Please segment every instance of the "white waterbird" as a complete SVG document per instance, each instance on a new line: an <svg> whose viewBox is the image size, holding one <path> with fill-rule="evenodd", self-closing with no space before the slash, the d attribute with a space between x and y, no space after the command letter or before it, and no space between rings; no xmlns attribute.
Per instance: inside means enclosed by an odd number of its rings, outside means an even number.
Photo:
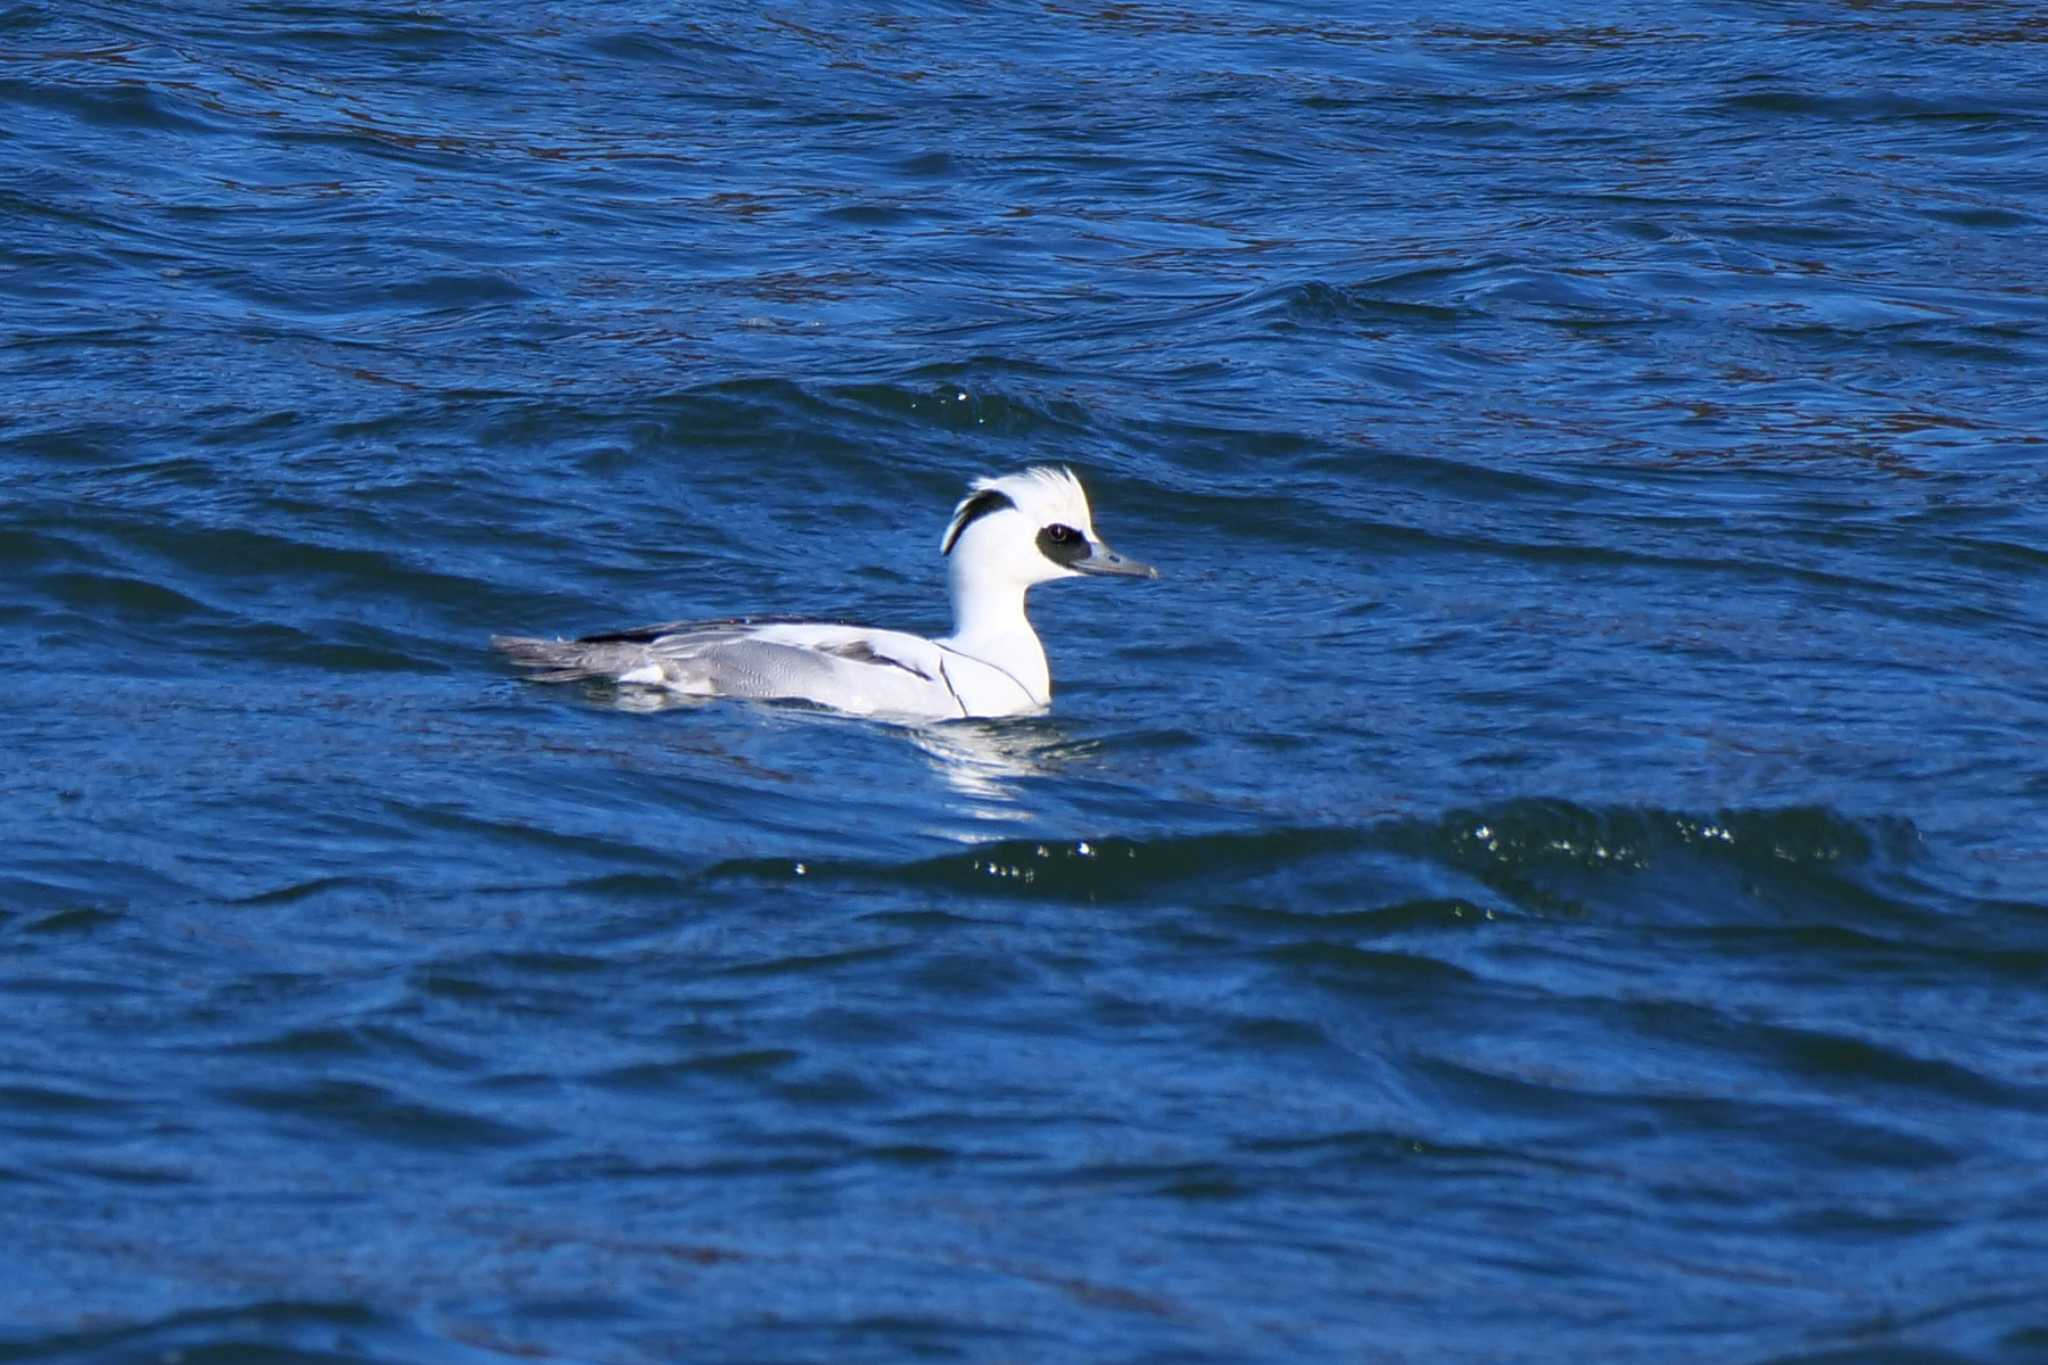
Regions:
<svg viewBox="0 0 2048 1365"><path fill-rule="evenodd" d="M1050 703L1051 683L1045 651L1024 610L1027 591L1040 582L1087 575L1156 579L1158 571L1113 552L1096 534L1086 493L1070 469L1036 466L1013 475L978 479L956 508L939 546L947 561L954 630L941 639L870 627L778 617L674 622L565 640L499 636L492 643L541 682L593 679L655 687L688 697L799 701L850 714L917 721L1009 716L1040 711Z"/></svg>

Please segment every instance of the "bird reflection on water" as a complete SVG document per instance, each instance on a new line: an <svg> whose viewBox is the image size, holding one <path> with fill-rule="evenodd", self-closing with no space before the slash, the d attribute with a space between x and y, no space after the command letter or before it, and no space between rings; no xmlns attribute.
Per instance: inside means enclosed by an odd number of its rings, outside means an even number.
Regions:
<svg viewBox="0 0 2048 1365"><path fill-rule="evenodd" d="M1018 784L1028 779L1050 777L1071 763L1075 752L1072 738L1053 721L1044 718L1024 723L959 722L941 726L907 727L901 732L923 753L950 790L967 800L960 813L985 821L1021 822L1033 819L1033 811L1021 801Z"/></svg>
<svg viewBox="0 0 2048 1365"><path fill-rule="evenodd" d="M904 739L928 760L929 767L956 801L944 802L950 813L976 821L1026 822L1035 817L1021 785L1036 779L1049 779L1070 767L1090 748L1051 716L1001 721L957 721L931 725L879 723L846 717L825 708L790 702L753 703L755 707L786 720ZM674 711L704 711L707 723L720 714L731 714L728 703L684 695L658 687L591 683L584 694L594 704L640 715ZM676 740L686 747L739 762L739 756L692 728L691 738ZM923 832L950 838L962 838L960 830L929 829Z"/></svg>

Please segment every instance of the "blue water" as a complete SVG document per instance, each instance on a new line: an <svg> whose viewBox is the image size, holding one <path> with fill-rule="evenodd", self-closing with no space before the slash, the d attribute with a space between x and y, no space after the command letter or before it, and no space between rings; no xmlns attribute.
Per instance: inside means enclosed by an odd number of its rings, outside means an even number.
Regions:
<svg viewBox="0 0 2048 1365"><path fill-rule="evenodd" d="M2048 1360L2048 29L2031 5L1741 4L1619 7L1586 24L1503 4L494 4L0 3L0 1359L41 1361ZM941 529L969 478L1051 460L1082 472L1107 540L1163 569L1158 584L1053 583L1033 596L1057 691L1046 717L913 731L764 706L683 707L510 677L487 636L790 610L943 630Z"/></svg>

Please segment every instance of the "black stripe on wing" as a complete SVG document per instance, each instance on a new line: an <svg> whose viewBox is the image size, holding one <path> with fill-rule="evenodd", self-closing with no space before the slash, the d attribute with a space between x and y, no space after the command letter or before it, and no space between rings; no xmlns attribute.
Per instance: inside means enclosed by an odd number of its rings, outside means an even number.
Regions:
<svg viewBox="0 0 2048 1365"><path fill-rule="evenodd" d="M726 618L671 621L637 628L586 635L576 639L578 643L594 644L611 643L632 643L647 644L663 637L700 631L774 625L818 625L841 624L804 617L788 615L758 615Z"/></svg>
<svg viewBox="0 0 2048 1365"><path fill-rule="evenodd" d="M855 640L841 645L821 647L820 651L854 662L897 667L929 682L932 676L910 663L877 652L867 642Z"/></svg>

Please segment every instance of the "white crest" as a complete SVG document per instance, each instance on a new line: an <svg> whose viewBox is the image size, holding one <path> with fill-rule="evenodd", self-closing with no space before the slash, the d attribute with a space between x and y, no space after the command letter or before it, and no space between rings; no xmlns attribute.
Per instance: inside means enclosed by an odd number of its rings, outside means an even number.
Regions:
<svg viewBox="0 0 2048 1365"><path fill-rule="evenodd" d="M1007 476L977 478L955 509L941 542L942 553L950 555L965 529L983 517L1014 510L1030 523L1027 536L1046 526L1061 524L1093 536L1092 516L1086 493L1069 467L1035 466Z"/></svg>

